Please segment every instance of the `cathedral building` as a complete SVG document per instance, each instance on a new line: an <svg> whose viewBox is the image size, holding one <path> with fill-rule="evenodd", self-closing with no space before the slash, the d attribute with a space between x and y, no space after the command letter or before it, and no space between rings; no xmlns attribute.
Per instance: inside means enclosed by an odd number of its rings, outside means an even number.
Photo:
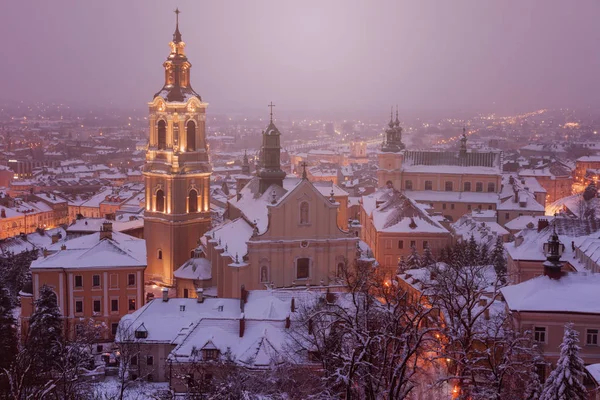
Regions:
<svg viewBox="0 0 600 400"><path fill-rule="evenodd" d="M148 257L147 280L170 286L173 282L173 271L187 261L198 244L198 239L211 227L209 194L211 170L208 157L205 129L207 103L192 89L190 76L191 66L185 54L185 43L179 30L177 9L177 25L170 45L170 53L164 63L164 85L149 104L149 141L143 173L145 181L146 198L144 236L146 240Z"/></svg>
<svg viewBox="0 0 600 400"><path fill-rule="evenodd" d="M210 273L194 266L204 264L200 260L189 262L176 272L178 277L193 276L196 282L192 286L188 279L177 279L177 292L192 294L194 286L216 286L218 297L230 297L239 298L245 292L240 290L258 290L270 287L282 287L324 285L334 282L345 265L352 265L356 256L358 238L345 229L347 210L339 210L346 207L348 194L331 182L309 182L304 164L302 178L288 178L280 165L280 138L281 134L272 120L262 135L262 146L256 175L238 192L237 196L229 200L227 213L229 221L207 233L202 241L200 258L205 257L210 263ZM341 213L343 220L338 219Z"/></svg>
<svg viewBox="0 0 600 400"><path fill-rule="evenodd" d="M402 129L396 113L396 120L390 119L389 126L385 133L385 141L378 155L378 187L383 188L393 187L417 202L429 205L432 210L441 214L451 221L455 221L463 215L477 209L495 210L502 184L502 153L497 151L479 152L468 149L466 133L464 129L459 151L406 150L402 140Z"/></svg>

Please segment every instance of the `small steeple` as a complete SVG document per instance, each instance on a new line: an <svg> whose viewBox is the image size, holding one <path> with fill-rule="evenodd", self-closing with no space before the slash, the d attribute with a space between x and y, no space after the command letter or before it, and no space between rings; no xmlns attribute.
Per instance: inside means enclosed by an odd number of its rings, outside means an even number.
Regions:
<svg viewBox="0 0 600 400"><path fill-rule="evenodd" d="M564 251L564 244L560 243L559 237L556 231L556 215L553 222L553 231L548 240L544 245L544 250L546 254L546 260L543 264L544 268L544 274L552 279L560 279L562 273L561 269L563 264L560 260L561 256Z"/></svg>
<svg viewBox="0 0 600 400"><path fill-rule="evenodd" d="M462 157L466 156L467 152L467 144L466 127L463 127L463 133L460 140L460 156Z"/></svg>
<svg viewBox="0 0 600 400"><path fill-rule="evenodd" d="M306 162L304 162L300 165L303 167L302 178L303 179L308 179L307 177L306 166L307 166Z"/></svg>
<svg viewBox="0 0 600 400"><path fill-rule="evenodd" d="M176 29L173 35L173 41L174 43L178 43L182 41L182 36L179 30L178 23L178 18L180 13L181 13L179 9L177 7L176 10L174 12L176 15Z"/></svg>
<svg viewBox="0 0 600 400"><path fill-rule="evenodd" d="M242 174L249 175L250 173L250 169L249 162L246 150L245 149L244 154L242 166Z"/></svg>
<svg viewBox="0 0 600 400"><path fill-rule="evenodd" d="M259 168L257 168L257 175L260 179L259 190L261 194L265 192L271 184L275 184L283 188L283 180L287 174L281 168L281 150L280 139L281 133L275 125L273 121L273 111L274 103L267 105L271 108L269 125L262 135L262 145L260 153L260 157Z"/></svg>
<svg viewBox="0 0 600 400"><path fill-rule="evenodd" d="M390 122L388 124L389 127L392 128L394 127L393 112L393 106L391 107L390 116Z"/></svg>

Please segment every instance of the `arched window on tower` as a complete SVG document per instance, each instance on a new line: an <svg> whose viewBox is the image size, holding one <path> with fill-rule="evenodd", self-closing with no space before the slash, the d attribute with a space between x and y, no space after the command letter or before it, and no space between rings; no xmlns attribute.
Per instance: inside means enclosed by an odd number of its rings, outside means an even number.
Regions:
<svg viewBox="0 0 600 400"><path fill-rule="evenodd" d="M156 192L155 198L156 196L155 205L155 211L158 212L164 212L165 210L165 200L164 193L162 189L161 189Z"/></svg>
<svg viewBox="0 0 600 400"><path fill-rule="evenodd" d="M187 122L186 127L186 132L187 146L186 151L195 151L196 149L196 125L194 121L191 120Z"/></svg>
<svg viewBox="0 0 600 400"><path fill-rule="evenodd" d="M302 202L300 206L300 224L309 224L309 206L308 202Z"/></svg>
<svg viewBox="0 0 600 400"><path fill-rule="evenodd" d="M167 145L166 138L166 123L163 119L158 122L158 137L157 144L158 150L166 150Z"/></svg>
<svg viewBox="0 0 600 400"><path fill-rule="evenodd" d="M197 212L198 210L198 192L194 189L193 189L189 191L188 200L188 212L192 213L193 212Z"/></svg>

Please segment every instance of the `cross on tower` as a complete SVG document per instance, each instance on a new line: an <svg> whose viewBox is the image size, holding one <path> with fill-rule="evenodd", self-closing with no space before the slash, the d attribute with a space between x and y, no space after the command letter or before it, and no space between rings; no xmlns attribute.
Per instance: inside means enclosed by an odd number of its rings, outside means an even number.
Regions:
<svg viewBox="0 0 600 400"><path fill-rule="evenodd" d="M302 179L307 179L307 174L306 170L307 164L306 162L302 162L301 165L303 168Z"/></svg>
<svg viewBox="0 0 600 400"><path fill-rule="evenodd" d="M272 123L273 119L273 107L275 107L275 106L272 101L271 102L268 106L269 108L270 106L270 120Z"/></svg>
<svg viewBox="0 0 600 400"><path fill-rule="evenodd" d="M176 23L178 26L178 17L181 12L177 7L176 10L174 12L176 15Z"/></svg>

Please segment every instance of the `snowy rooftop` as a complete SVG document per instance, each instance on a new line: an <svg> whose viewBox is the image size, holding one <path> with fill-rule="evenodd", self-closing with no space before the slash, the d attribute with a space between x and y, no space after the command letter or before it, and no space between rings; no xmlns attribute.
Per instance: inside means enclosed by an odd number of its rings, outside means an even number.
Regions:
<svg viewBox="0 0 600 400"><path fill-rule="evenodd" d="M565 246L565 250L562 256L563 260L572 259L574 255L570 244L578 238L595 234L600 228L600 224L593 220L579 220L567 218L555 218L551 225L538 232L538 227L525 229L518 234L515 241L504 245L513 260L521 260L542 261L547 260L543 250L543 245L548 239L553 230L553 226L556 225L556 230L560 240Z"/></svg>
<svg viewBox="0 0 600 400"><path fill-rule="evenodd" d="M521 283L503 288L502 293L510 310L515 311L550 312L566 312L600 314L600 274L581 272L567 273L559 279L551 279L546 276L540 276Z"/></svg>
<svg viewBox="0 0 600 400"><path fill-rule="evenodd" d="M174 277L179 279L200 280L208 280L212 278L212 273L211 262L204 257L199 257L197 258L192 258L185 262L181 267L174 271Z"/></svg>
<svg viewBox="0 0 600 400"><path fill-rule="evenodd" d="M362 200L364 209L367 215L371 216L376 229L380 232L416 232L439 233L448 233L448 231L438 222L427 214L423 206L413 201L396 190L392 189L381 189L376 192L368 196L364 196Z"/></svg>

